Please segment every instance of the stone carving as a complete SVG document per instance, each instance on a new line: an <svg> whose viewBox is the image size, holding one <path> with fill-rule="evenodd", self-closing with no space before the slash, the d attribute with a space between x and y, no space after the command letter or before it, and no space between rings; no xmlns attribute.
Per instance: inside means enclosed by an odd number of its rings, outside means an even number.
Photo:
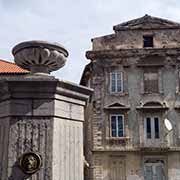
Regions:
<svg viewBox="0 0 180 180"><path fill-rule="evenodd" d="M32 152L27 153L23 154L24 155L20 158L19 163L20 167L25 174L33 174L39 170L42 165L42 159L40 155L36 153Z"/></svg>
<svg viewBox="0 0 180 180"><path fill-rule="evenodd" d="M59 44L54 44L42 41L26 41L28 42L23 42L15 46L12 51L13 55L14 55L16 64L24 69L30 70L33 73L49 73L53 71L57 70L65 65L66 59L68 57L68 53L66 49L62 46Z"/></svg>

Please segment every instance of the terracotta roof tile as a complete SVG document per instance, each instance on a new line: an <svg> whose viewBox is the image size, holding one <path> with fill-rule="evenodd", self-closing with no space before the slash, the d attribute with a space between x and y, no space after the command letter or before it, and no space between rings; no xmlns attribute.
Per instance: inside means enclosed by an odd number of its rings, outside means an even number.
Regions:
<svg viewBox="0 0 180 180"><path fill-rule="evenodd" d="M14 63L3 60L0 59L0 74L15 74L13 73L17 74L21 74L28 73L28 71L21 68Z"/></svg>

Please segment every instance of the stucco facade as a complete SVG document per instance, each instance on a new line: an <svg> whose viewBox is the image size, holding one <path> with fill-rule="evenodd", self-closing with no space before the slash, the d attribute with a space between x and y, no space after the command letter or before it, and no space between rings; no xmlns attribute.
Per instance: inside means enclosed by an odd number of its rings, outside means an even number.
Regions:
<svg viewBox="0 0 180 180"><path fill-rule="evenodd" d="M92 39L92 50L86 52L86 57L92 61L86 66L81 79L81 84L90 87L94 89L94 93L86 111L85 138L85 148L86 158L90 165L86 170L86 179L91 180L165 180L176 180L180 179L180 85L179 73L180 51L180 24L146 15L146 16L117 25L113 27L115 33L110 35L105 36ZM164 125L164 119L169 119L174 129L168 133Z"/></svg>

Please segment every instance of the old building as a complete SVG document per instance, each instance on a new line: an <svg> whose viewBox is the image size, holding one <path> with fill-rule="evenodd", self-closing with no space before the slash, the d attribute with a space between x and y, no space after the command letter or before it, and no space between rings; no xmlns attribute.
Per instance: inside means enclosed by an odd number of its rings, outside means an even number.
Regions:
<svg viewBox="0 0 180 180"><path fill-rule="evenodd" d="M86 115L85 138L85 146L86 158L90 165L86 172L87 180L180 180L180 75L180 24L167 20L146 15L143 17L128 21L113 27L114 33L110 35L99 37L92 39L92 50L87 52L86 57L92 61L86 66L81 79L81 84L90 87L94 89L94 94L88 107ZM164 119L168 119L171 123L173 128L171 132L168 132L164 124Z"/></svg>

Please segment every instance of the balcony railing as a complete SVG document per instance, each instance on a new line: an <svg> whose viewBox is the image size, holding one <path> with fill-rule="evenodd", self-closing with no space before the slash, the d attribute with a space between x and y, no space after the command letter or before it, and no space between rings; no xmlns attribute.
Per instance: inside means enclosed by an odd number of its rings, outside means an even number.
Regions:
<svg viewBox="0 0 180 180"><path fill-rule="evenodd" d="M148 143L145 141L141 143L133 143L131 138L127 137L106 137L106 149L118 151L134 151L138 150L143 151L160 151L160 152L169 150L170 148L170 146L168 142L166 141L156 141L148 142Z"/></svg>

